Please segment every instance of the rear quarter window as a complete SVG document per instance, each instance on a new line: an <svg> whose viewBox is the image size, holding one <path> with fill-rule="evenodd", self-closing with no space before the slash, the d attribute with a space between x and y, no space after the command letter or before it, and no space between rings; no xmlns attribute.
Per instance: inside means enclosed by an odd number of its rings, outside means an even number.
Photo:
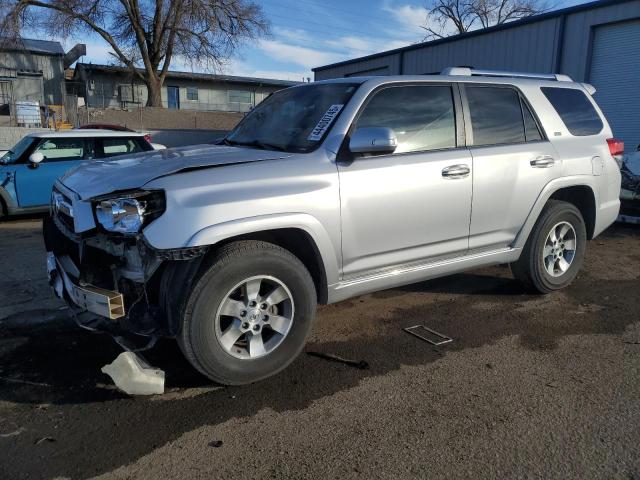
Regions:
<svg viewBox="0 0 640 480"><path fill-rule="evenodd" d="M603 128L603 123L592 103L581 90L557 87L542 87L541 90L554 108L571 134L575 136L584 136L595 135L601 132Z"/></svg>

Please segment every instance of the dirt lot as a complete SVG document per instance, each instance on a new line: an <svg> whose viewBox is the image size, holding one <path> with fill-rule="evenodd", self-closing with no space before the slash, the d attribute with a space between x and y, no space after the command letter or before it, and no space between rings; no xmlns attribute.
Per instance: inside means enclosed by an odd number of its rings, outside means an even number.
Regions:
<svg viewBox="0 0 640 480"><path fill-rule="evenodd" d="M584 271L568 290L544 297L525 294L506 268L497 267L365 296L321 309L308 350L368 361L370 369L362 370L303 354L281 375L255 385L237 388L213 387L186 364L172 341L161 343L146 358L167 371L167 394L134 399L119 393L99 370L121 351L109 337L78 330L68 318L62 304L52 298L45 279L44 254L38 218L0 222L0 478L204 478L209 479L262 478L563 478L640 479L640 228L615 226L589 245ZM421 322L456 339L448 346L435 348L403 332L402 328Z"/></svg>

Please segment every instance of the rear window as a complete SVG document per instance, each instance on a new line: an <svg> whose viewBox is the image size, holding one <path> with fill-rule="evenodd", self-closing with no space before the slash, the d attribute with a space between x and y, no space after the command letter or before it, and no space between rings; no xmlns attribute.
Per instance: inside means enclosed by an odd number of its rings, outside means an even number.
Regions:
<svg viewBox="0 0 640 480"><path fill-rule="evenodd" d="M603 127L603 123L593 105L581 90L555 87L541 87L542 91L561 118L570 133L575 136L583 136L594 135L600 133Z"/></svg>

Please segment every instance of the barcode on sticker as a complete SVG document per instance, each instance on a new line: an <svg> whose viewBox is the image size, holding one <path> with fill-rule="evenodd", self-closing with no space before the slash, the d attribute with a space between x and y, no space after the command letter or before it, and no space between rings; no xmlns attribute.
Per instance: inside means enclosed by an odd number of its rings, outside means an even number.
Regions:
<svg viewBox="0 0 640 480"><path fill-rule="evenodd" d="M308 140L312 141L316 141L320 140L331 124L335 118L344 106L343 104L337 104L329 106L329 108L312 131L308 137Z"/></svg>

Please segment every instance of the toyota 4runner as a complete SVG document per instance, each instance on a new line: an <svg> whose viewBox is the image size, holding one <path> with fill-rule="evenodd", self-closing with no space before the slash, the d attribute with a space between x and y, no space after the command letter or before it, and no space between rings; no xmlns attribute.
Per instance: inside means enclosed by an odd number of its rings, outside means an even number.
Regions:
<svg viewBox="0 0 640 480"><path fill-rule="evenodd" d="M73 307L81 326L128 333L136 338L174 337L191 364L210 379L225 384L242 384L260 380L285 368L302 349L312 325L317 303L334 303L354 296L493 264L510 264L514 275L537 292L549 293L567 286L580 270L588 240L600 234L618 216L621 176L615 157L623 152L592 96L594 88L560 75L520 74L452 68L440 75L354 78L317 82L278 91L253 109L219 145L207 145L138 154L111 161L94 161L70 171L57 182L52 193L51 212L44 229L50 279L55 292Z"/></svg>

